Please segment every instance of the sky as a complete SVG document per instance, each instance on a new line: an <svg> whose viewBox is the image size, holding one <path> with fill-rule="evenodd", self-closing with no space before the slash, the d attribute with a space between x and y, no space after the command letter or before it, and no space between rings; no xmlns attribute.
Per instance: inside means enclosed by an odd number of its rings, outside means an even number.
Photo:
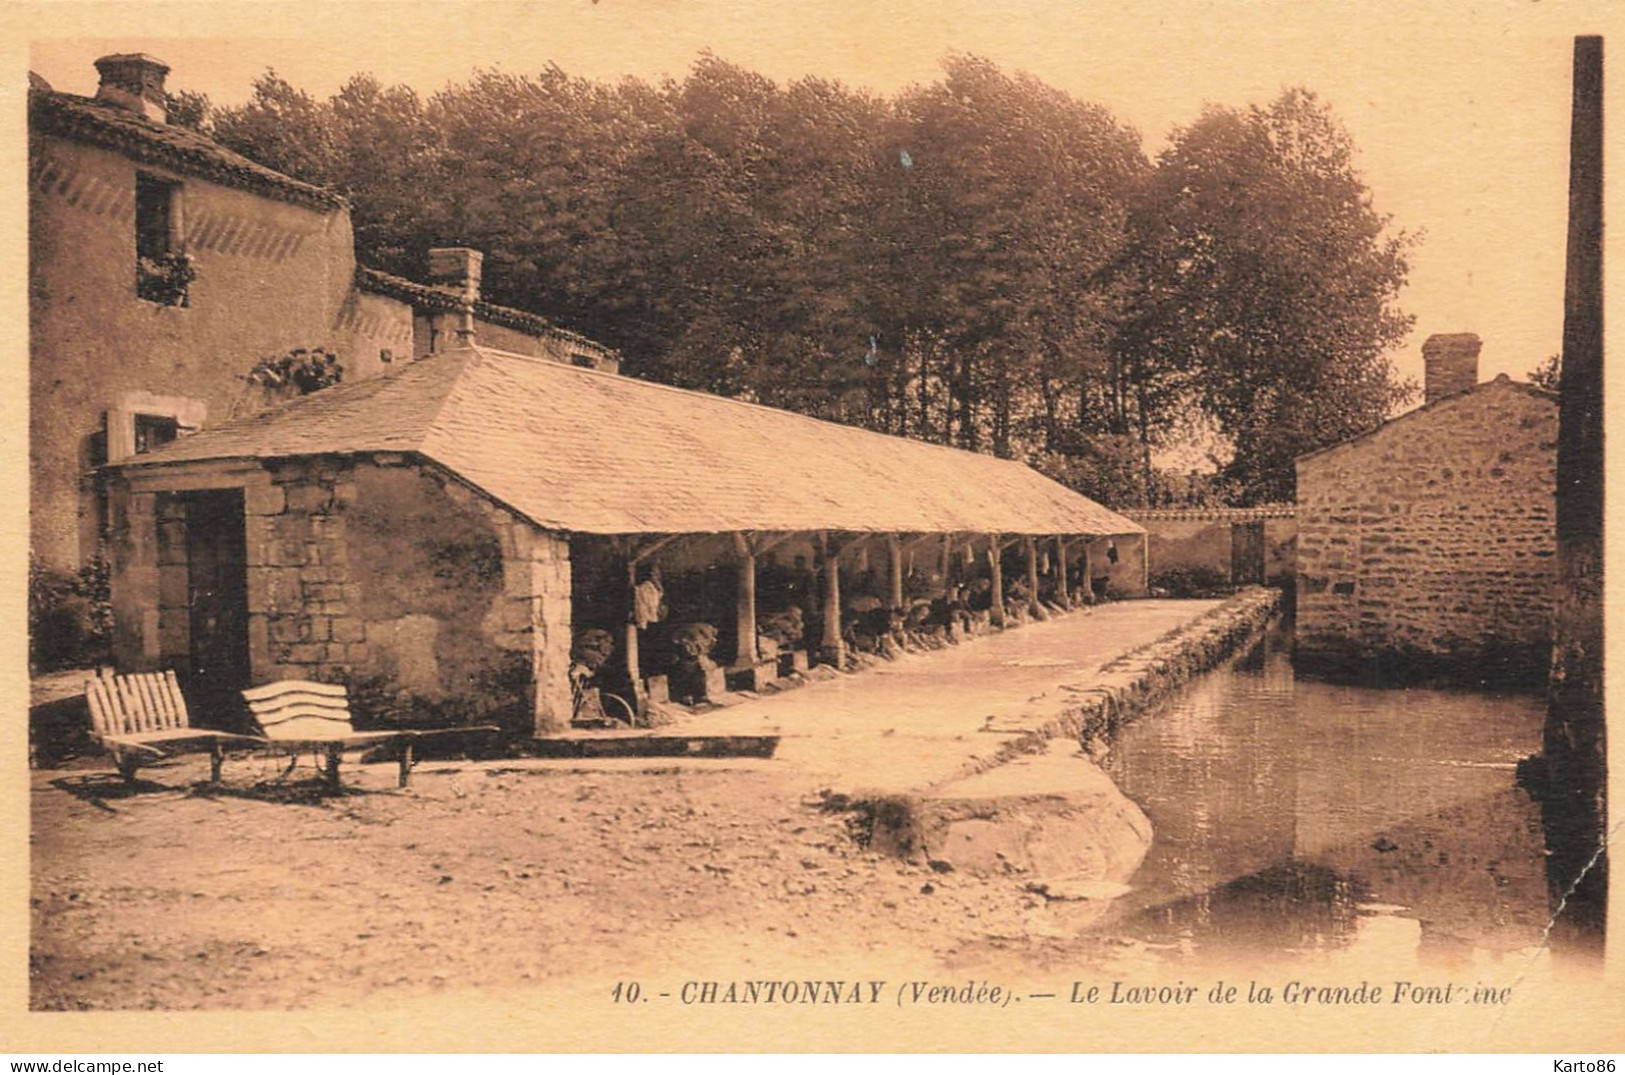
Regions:
<svg viewBox="0 0 1625 1075"><path fill-rule="evenodd" d="M729 0L563 0L541 3L112 5L61 2L30 9L27 64L60 90L93 92L95 57L114 51L147 51L171 65L170 88L205 91L217 104L240 103L267 67L309 92L325 97L358 71L429 94L481 67L524 74L554 62L571 74L599 78L680 76L704 49L783 82L811 74L887 92L937 78L941 58L955 51L978 54L1104 106L1139 130L1152 156L1209 102L1230 106L1265 103L1287 86L1306 86L1328 101L1353 135L1375 207L1420 239L1400 306L1417 318L1413 334L1393 356L1401 375L1421 379L1421 342L1433 332L1476 332L1484 339L1480 377L1522 376L1561 346L1571 39L1623 19L1606 3L1455 3L1093 2L962 0L802 0L796 4Z"/></svg>

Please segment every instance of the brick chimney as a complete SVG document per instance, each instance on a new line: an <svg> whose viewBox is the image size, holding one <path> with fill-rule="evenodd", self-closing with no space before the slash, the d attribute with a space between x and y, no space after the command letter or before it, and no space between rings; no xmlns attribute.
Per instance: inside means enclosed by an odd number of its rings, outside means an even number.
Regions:
<svg viewBox="0 0 1625 1075"><path fill-rule="evenodd" d="M468 346L474 344L475 334L474 304L480 302L483 258L483 253L476 249L465 247L435 247L428 250L430 283L457 291L464 301L457 330L458 346Z"/></svg>
<svg viewBox="0 0 1625 1075"><path fill-rule="evenodd" d="M165 80L170 68L161 61L149 55L137 53L108 55L94 61L101 78L95 99L119 106L158 123L167 123L167 98Z"/></svg>
<svg viewBox="0 0 1625 1075"><path fill-rule="evenodd" d="M1474 333L1434 334L1423 343L1422 350L1425 366L1424 386L1426 403L1471 389L1478 384L1478 360L1482 345L1480 338Z"/></svg>

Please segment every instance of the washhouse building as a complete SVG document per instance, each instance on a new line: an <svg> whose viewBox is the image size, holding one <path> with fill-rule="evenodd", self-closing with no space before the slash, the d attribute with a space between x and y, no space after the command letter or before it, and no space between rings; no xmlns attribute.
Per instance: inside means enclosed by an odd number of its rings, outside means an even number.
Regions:
<svg viewBox="0 0 1625 1075"><path fill-rule="evenodd" d="M407 691L443 718L474 712L535 734L559 731L572 718L571 667L590 631L639 710L653 697L707 698L726 676L755 688L812 661L842 665L855 616L897 617L977 582L993 625L1069 606L1105 582L1094 569L1132 547L1144 565L1144 529L1017 462L883 435L761 406L469 344L380 376L324 389L256 415L192 434L105 468L114 517L109 543L120 668L181 667L195 691L216 694L283 678L324 679ZM698 670L704 682L680 687L682 675Z"/></svg>

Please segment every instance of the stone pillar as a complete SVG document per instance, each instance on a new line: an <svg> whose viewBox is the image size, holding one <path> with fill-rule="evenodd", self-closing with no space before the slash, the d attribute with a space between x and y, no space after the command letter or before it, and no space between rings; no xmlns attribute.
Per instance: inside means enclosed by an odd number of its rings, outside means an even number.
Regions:
<svg viewBox="0 0 1625 1075"><path fill-rule="evenodd" d="M1026 573L1026 580L1029 592L1030 610L1034 616L1040 615L1041 604L1039 599L1038 582L1038 557L1036 540L1030 536L1025 539Z"/></svg>
<svg viewBox="0 0 1625 1075"><path fill-rule="evenodd" d="M1054 538L1055 550L1055 572L1058 584L1057 588L1058 602L1063 609L1070 609L1072 605L1068 576L1067 543L1064 535L1058 535Z"/></svg>
<svg viewBox="0 0 1625 1075"><path fill-rule="evenodd" d="M517 583L525 587L525 597L530 607L530 637L534 685L533 716L534 733L540 735L552 734L565 728L571 719L572 701L569 677L572 635L571 588L569 543L567 535L544 531L535 531L523 562L518 565L523 576Z"/></svg>
<svg viewBox="0 0 1625 1075"><path fill-rule="evenodd" d="M116 667L125 672L151 669L160 655L159 622L160 601L156 495L149 493L131 493L121 480L115 478L109 489L110 538L109 545L110 599L113 616L112 654Z"/></svg>
<svg viewBox="0 0 1625 1075"><path fill-rule="evenodd" d="M1002 575L1002 558L1001 537L997 534L990 534L988 538L988 557L990 573L991 597L990 619L994 626L1002 627L1005 623L1005 610Z"/></svg>
<svg viewBox="0 0 1625 1075"><path fill-rule="evenodd" d="M899 535L889 534L887 538L889 594L890 609L899 610L904 607L903 590L903 577L904 571L902 547Z"/></svg>
<svg viewBox="0 0 1625 1075"><path fill-rule="evenodd" d="M737 572L736 636L732 669L737 670L753 669L760 663L757 642L756 607L756 572L755 557L744 535L735 532L734 536L737 558Z"/></svg>
<svg viewBox="0 0 1625 1075"><path fill-rule="evenodd" d="M823 626L819 657L820 662L839 668L844 666L846 652L841 630L841 614L839 553L827 535L820 534L819 542L823 557L825 580L823 599Z"/></svg>

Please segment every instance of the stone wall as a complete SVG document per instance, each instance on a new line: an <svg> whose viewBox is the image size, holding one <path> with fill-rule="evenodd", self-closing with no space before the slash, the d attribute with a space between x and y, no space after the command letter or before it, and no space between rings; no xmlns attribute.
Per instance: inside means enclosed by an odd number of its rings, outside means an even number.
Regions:
<svg viewBox="0 0 1625 1075"><path fill-rule="evenodd" d="M582 366L610 373L619 373L619 358L594 344L575 344L568 334L525 330L476 316L474 341L479 346L555 361L567 365ZM440 310L418 311L415 322L415 354L420 358L457 347L459 338L457 332L461 319L461 313Z"/></svg>
<svg viewBox="0 0 1625 1075"><path fill-rule="evenodd" d="M124 497L114 565L114 601L120 624L116 655L121 667L186 666L188 638L184 618L184 537L153 538L175 522L165 507L172 488L242 488L247 554L248 647L254 684L290 678L343 682L382 698L413 720L444 723L477 720L548 730L569 720L570 573L568 539L536 528L436 469L396 455L360 460L323 457L277 461L247 470L205 467L137 473Z"/></svg>
<svg viewBox="0 0 1625 1075"><path fill-rule="evenodd" d="M1088 544L1091 572L1096 579L1103 577L1107 579L1107 596L1111 598L1143 597L1147 595L1146 554L1148 539L1147 535L1133 534L1109 538L1091 539ZM1109 554L1114 545L1117 551L1117 561L1113 563Z"/></svg>
<svg viewBox="0 0 1625 1075"><path fill-rule="evenodd" d="M1198 570L1214 572L1228 579L1230 575L1232 546L1232 523L1226 519L1196 518L1137 520L1148 529L1153 585L1159 573L1172 570Z"/></svg>
<svg viewBox="0 0 1625 1075"><path fill-rule="evenodd" d="M1268 585L1279 587L1289 587L1296 584L1298 524L1295 516L1270 518L1264 521L1265 558L1265 577Z"/></svg>
<svg viewBox="0 0 1625 1075"><path fill-rule="evenodd" d="M1555 572L1555 447L1558 411L1552 397L1502 377L1467 394L1444 399L1346 444L1299 460L1297 469L1299 526L1296 649L1302 660L1339 669L1393 674L1413 670L1464 670L1474 678L1542 681L1550 656L1550 623Z"/></svg>
<svg viewBox="0 0 1625 1075"><path fill-rule="evenodd" d="M1297 525L1290 506L1271 506L1259 509L1210 508L1148 509L1127 512L1148 531L1151 586L1159 586L1159 576L1169 572L1191 572L1216 575L1232 582L1234 526L1261 523L1263 529L1266 583L1273 586L1287 586L1294 575Z"/></svg>

